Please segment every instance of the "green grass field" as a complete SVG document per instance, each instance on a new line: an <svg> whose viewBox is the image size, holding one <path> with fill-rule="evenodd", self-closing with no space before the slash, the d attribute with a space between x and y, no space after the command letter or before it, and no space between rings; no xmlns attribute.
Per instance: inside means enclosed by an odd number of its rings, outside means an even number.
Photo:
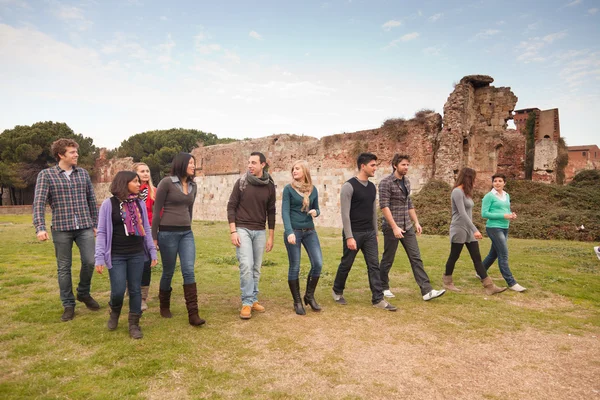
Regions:
<svg viewBox="0 0 600 400"><path fill-rule="evenodd" d="M266 255L262 271L260 301L268 310L246 322L239 319L239 277L234 248L230 243L226 222L194 222L197 251L196 270L201 315L208 323L197 329L188 325L179 271L173 282L172 320L159 317L157 295L161 269L160 263L153 272L149 306L141 321L144 339L136 341L129 338L124 314L116 331L107 331L109 287L108 273L94 275L91 292L103 308L95 313L78 304L74 321L61 323L62 308L59 300L53 244L37 242L29 216L0 216L0 398L7 399L402 399L428 398L519 399L593 398L600 395L600 262L593 253L591 243L510 239L510 265L518 282L530 289L524 293L507 292L486 297L465 251L455 270L455 283L464 290L427 302L422 301L405 255L400 249L390 276L398 313L371 308L365 263L360 256L351 271L345 295L349 305L340 307L331 299L331 289L342 247L339 229L318 228L324 255L323 274L316 295L324 311L295 316L287 283L287 260L281 229L278 225L274 250ZM419 239L425 266L435 288L440 288L442 271L449 249L448 237L424 236ZM490 272L497 285L505 285L495 265ZM301 273L304 280L310 265L304 252ZM76 286L80 262L75 256L73 272ZM482 254L486 254L490 241L481 241Z"/></svg>

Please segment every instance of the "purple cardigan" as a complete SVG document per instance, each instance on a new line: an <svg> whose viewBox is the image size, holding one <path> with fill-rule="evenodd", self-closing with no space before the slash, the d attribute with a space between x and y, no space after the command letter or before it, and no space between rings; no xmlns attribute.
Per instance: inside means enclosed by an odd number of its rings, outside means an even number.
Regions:
<svg viewBox="0 0 600 400"><path fill-rule="evenodd" d="M97 233L95 249L95 265L105 265L108 269L112 269L111 256L111 249L113 232L112 213L112 207L111 198L107 198L102 204L99 211ZM156 248L152 239L151 230L148 220L148 216L144 202L140 199L136 200L142 211L142 216L145 233L144 240L144 246L145 260L157 260L157 255Z"/></svg>

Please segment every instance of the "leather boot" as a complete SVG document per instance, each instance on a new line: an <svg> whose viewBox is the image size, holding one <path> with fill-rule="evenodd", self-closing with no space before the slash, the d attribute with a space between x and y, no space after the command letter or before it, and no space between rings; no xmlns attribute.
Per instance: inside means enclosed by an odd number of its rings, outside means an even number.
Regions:
<svg viewBox="0 0 600 400"><path fill-rule="evenodd" d="M120 316L122 305L118 307L113 307L109 303L110 309L110 314L109 319L107 323L107 328L112 331L116 329L118 325L118 320Z"/></svg>
<svg viewBox="0 0 600 400"><path fill-rule="evenodd" d="M148 297L149 290L149 286L141 286L141 295L142 299L141 306L141 310L144 311L148 309L147 301Z"/></svg>
<svg viewBox="0 0 600 400"><path fill-rule="evenodd" d="M190 284L183 284L184 294L185 300L188 313L188 318L190 325L194 326L198 326L203 325L206 321L199 317L198 313L197 292L197 287L195 282Z"/></svg>
<svg viewBox="0 0 600 400"><path fill-rule="evenodd" d="M307 279L307 283L306 290L304 297L304 301L305 305L309 305L313 311L321 311L321 306L315 301L314 295L317 284L319 280L319 276L314 277L309 275Z"/></svg>
<svg viewBox="0 0 600 400"><path fill-rule="evenodd" d="M462 290L454 286L452 275L443 275L443 287L448 290L456 292L460 292Z"/></svg>
<svg viewBox="0 0 600 400"><path fill-rule="evenodd" d="M160 313L163 318L172 318L172 315L170 311L170 300L172 291L172 287L167 291L160 289L159 290Z"/></svg>
<svg viewBox="0 0 600 400"><path fill-rule="evenodd" d="M501 288L496 286L493 282L491 278L492 277L487 276L486 278L482 280L482 283L485 289L485 291L487 295L491 295L503 292L508 288L505 287Z"/></svg>
<svg viewBox="0 0 600 400"><path fill-rule="evenodd" d="M288 281L289 287L293 297L294 305L294 309L297 315L305 315L305 310L302 304L299 285L299 281L300 280L296 279L294 280L290 280Z"/></svg>
<svg viewBox="0 0 600 400"><path fill-rule="evenodd" d="M129 333L131 338L136 339L140 339L144 336L139 325L139 321L142 314L133 313L129 313L129 319L128 317L129 327Z"/></svg>

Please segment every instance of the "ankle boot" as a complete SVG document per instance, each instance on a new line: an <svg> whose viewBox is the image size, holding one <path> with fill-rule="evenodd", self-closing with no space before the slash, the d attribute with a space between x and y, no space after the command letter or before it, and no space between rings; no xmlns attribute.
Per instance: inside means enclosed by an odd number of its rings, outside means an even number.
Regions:
<svg viewBox="0 0 600 400"><path fill-rule="evenodd" d="M110 314L109 319L107 323L107 328L112 331L116 329L118 325L118 320L120 316L122 305L118 307L114 307L110 306Z"/></svg>
<svg viewBox="0 0 600 400"><path fill-rule="evenodd" d="M314 277L309 275L307 279L307 284L305 293L304 300L305 305L309 305L313 311L321 311L321 306L315 301L314 295L317 284L319 280L319 276Z"/></svg>
<svg viewBox="0 0 600 400"><path fill-rule="evenodd" d="M141 298L142 296L141 310L144 311L148 309L147 300L148 298L149 286L142 286L141 289Z"/></svg>
<svg viewBox="0 0 600 400"><path fill-rule="evenodd" d="M294 305L294 309L297 315L305 315L305 311L302 302L300 294L299 282L298 278L294 280L290 280L288 281L289 287L293 297Z"/></svg>
<svg viewBox="0 0 600 400"><path fill-rule="evenodd" d="M508 288L505 287L501 288L496 286L493 282L491 278L492 277L487 276L486 278L482 280L482 283L485 289L485 291L487 295L491 295L503 292Z"/></svg>
<svg viewBox="0 0 600 400"><path fill-rule="evenodd" d="M454 286L452 275L443 275L443 287L448 290L456 292L460 292L462 290Z"/></svg>
<svg viewBox="0 0 600 400"><path fill-rule="evenodd" d="M129 313L129 319L128 317L129 327L129 333L131 338L136 339L140 339L144 336L139 325L139 321L142 314L133 313Z"/></svg>
<svg viewBox="0 0 600 400"><path fill-rule="evenodd" d="M190 325L194 326L198 326L203 325L206 321L199 317L198 313L197 294L197 286L195 282L190 284L183 284L184 294L185 300L188 313L188 318Z"/></svg>
<svg viewBox="0 0 600 400"><path fill-rule="evenodd" d="M170 311L170 300L172 291L172 287L167 291L160 289L159 290L160 313L163 318L172 318L172 315Z"/></svg>

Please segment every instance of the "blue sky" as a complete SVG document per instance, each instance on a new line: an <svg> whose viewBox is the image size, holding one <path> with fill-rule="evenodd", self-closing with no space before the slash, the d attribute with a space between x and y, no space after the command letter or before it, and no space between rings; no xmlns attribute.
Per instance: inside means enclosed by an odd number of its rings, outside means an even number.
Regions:
<svg viewBox="0 0 600 400"><path fill-rule="evenodd" d="M130 0L116 1L0 0L0 130L47 120L66 122L75 131L91 137L98 146L115 147L130 135L148 130L178 127L199 129L223 137L259 137L279 133L303 134L317 137L379 127L387 117L410 117L424 107L443 113L443 106L455 83L467 74L493 75L495 86L510 86L519 99L517 108L559 108L562 134L569 145L600 144L597 125L600 107L600 0L528 1L382 1L340 0L318 1L160 1Z"/></svg>

